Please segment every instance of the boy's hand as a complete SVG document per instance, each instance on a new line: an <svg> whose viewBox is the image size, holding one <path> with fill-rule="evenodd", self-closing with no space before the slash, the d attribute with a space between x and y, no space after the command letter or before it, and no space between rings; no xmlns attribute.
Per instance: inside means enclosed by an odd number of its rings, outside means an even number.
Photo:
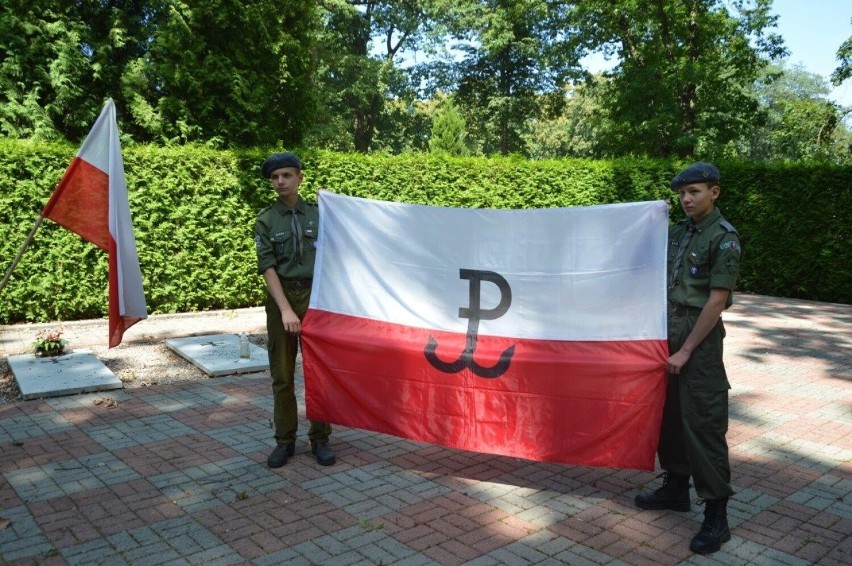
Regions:
<svg viewBox="0 0 852 566"><path fill-rule="evenodd" d="M669 374L678 375L683 367L689 360L691 354L683 350L683 349L670 356L667 362L667 370Z"/></svg>
<svg viewBox="0 0 852 566"><path fill-rule="evenodd" d="M292 309L285 309L287 310L282 310L281 315L283 325L286 332L296 334L300 333L301 327L301 322L298 317Z"/></svg>

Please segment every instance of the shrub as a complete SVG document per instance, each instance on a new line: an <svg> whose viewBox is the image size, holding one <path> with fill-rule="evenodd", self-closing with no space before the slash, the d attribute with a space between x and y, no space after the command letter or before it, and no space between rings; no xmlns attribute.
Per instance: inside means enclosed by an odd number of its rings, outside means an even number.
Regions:
<svg viewBox="0 0 852 566"><path fill-rule="evenodd" d="M258 171L263 158L278 149L220 151L194 146L164 148L140 145L123 148L130 205L149 313L171 313L261 305L265 294L262 279L257 275L253 242L254 219L259 210L272 203L276 197ZM528 161L516 158L481 158L423 154L395 156L350 154L302 150L306 179L301 191L306 200L315 201L318 189L368 198L444 206L479 208L535 208L590 205L657 199L672 200L672 219L683 217L667 183L685 163L648 159ZM720 208L742 235L745 253L739 289L769 295L848 303L852 300L849 266L852 166L719 163L723 176ZM0 323L81 319L107 315L107 256L75 234L48 221L43 224L0 297ZM0 254L4 273L77 149L66 145L0 139Z"/></svg>

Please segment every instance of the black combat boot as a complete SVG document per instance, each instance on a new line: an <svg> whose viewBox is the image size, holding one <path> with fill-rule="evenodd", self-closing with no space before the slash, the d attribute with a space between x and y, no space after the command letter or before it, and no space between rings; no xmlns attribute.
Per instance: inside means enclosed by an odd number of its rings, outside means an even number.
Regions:
<svg viewBox="0 0 852 566"><path fill-rule="evenodd" d="M289 457L294 455L295 450L295 443L291 443L287 444L277 443L276 447L267 459L267 464L269 468L279 468L283 466L287 463Z"/></svg>
<svg viewBox="0 0 852 566"><path fill-rule="evenodd" d="M333 465L336 461L336 457L334 453L327 443L317 443L311 442L311 449L318 463L323 466L328 466Z"/></svg>
<svg viewBox="0 0 852 566"><path fill-rule="evenodd" d="M663 479L663 485L653 492L641 493L635 497L635 503L639 508L649 510L659 510L668 509L676 511L690 511L691 507L689 495L690 484L688 475L681 475L668 472L664 472L661 476Z"/></svg>
<svg viewBox="0 0 852 566"><path fill-rule="evenodd" d="M731 540L731 535L727 520L726 509L728 498L705 500L704 520L699 532L691 541L690 550L698 554L710 554L720 550L722 543Z"/></svg>

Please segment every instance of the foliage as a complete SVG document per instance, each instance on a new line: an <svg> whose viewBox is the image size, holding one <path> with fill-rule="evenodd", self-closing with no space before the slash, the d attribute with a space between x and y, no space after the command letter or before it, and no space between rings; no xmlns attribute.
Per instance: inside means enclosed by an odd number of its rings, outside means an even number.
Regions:
<svg viewBox="0 0 852 566"><path fill-rule="evenodd" d="M397 154L412 152L423 152L428 151L433 117L439 104L438 100L431 100L421 101L410 95L400 96L386 102L384 109L379 118L375 137L373 139L373 151L378 152Z"/></svg>
<svg viewBox="0 0 852 566"><path fill-rule="evenodd" d="M42 357L63 355L65 352L65 348L69 341L62 338L62 329L53 329L51 330L41 330L37 333L34 341L31 346L33 350L34 355Z"/></svg>
<svg viewBox="0 0 852 566"><path fill-rule="evenodd" d="M603 47L620 62L598 88L603 126L603 150L607 155L640 154L652 156L692 156L698 144L721 146L748 131L757 115L758 105L749 88L769 58L776 58L784 54L780 37L765 33L775 25L778 16L770 16L771 0L690 0L679 2L656 1L648 3L631 0L587 0L576 5L577 25L586 35L589 46Z"/></svg>
<svg viewBox="0 0 852 566"><path fill-rule="evenodd" d="M0 132L11 137L55 140L83 138L100 111L105 99L111 96L121 108L126 104L120 85L121 76L128 64L145 53L161 1L126 0L65 2L57 0L10 0L0 5ZM133 131L133 123L128 120L126 130Z"/></svg>
<svg viewBox="0 0 852 566"><path fill-rule="evenodd" d="M852 268L846 258L852 242L852 229L848 220L852 215L852 193L848 188L852 182L852 166L830 166L823 164L782 163L766 165L752 162L721 163L723 193L719 200L723 213L736 227L743 238L743 270L739 288L763 294L852 304Z"/></svg>
<svg viewBox="0 0 852 566"><path fill-rule="evenodd" d="M315 3L305 0L253 0L236 3L223 0L183 0L168 3L156 16L157 25L148 51L127 68L123 76L123 84L135 122L144 130L146 138L164 142L200 142L225 147L256 145L277 140L285 144L298 143L312 117L312 91L309 87L312 41L311 34Z"/></svg>
<svg viewBox="0 0 852 566"><path fill-rule="evenodd" d="M12 138L80 142L109 96L116 102L123 143L196 144L217 148L296 145L345 152L405 153L429 151L433 121L444 97L451 96L467 125L465 145L474 155L517 154L539 159L641 155L781 159L825 159L837 162L849 160L848 112L819 97L792 99L766 80L776 74L764 72L765 63L783 54L780 38L772 34L771 0L691 0L638 2L634 0L322 0L248 0L239 3L226 0L8 0L0 4L0 135ZM590 77L581 67L581 55L602 51L618 62L605 76ZM849 76L849 39L837 51L839 65L831 78L837 84Z"/></svg>
<svg viewBox="0 0 852 566"><path fill-rule="evenodd" d="M831 80L834 85L838 86L852 76L852 36L849 36L838 49L837 54L838 66L831 75Z"/></svg>
<svg viewBox="0 0 852 566"><path fill-rule="evenodd" d="M433 123L429 144L431 153L443 153L454 156L469 156L470 151L466 143L466 123L451 98L447 98L440 107Z"/></svg>
<svg viewBox="0 0 852 566"><path fill-rule="evenodd" d="M334 0L323 3L322 20L317 47L317 62L314 75L320 87L318 91L320 111L309 135L309 139L318 141L321 146L342 150L353 150L364 153L373 148L373 142L388 100L398 96L406 97L412 93L402 72L394 65L394 57L419 38L426 19L418 1L408 0L392 2ZM381 40L379 54L374 54L371 50L373 38Z"/></svg>
<svg viewBox="0 0 852 566"><path fill-rule="evenodd" d="M721 145L706 137L699 136L695 149L696 158L705 160L736 159L766 161L824 161L842 163L852 161L852 131L843 119L847 112L828 99L829 87L826 79L796 66L767 65L748 91L760 106L751 125L737 137ZM535 159L567 157L597 157L602 150L608 136L607 111L598 89L609 80L597 75L588 83L568 87L562 96L539 96L539 115L529 122L525 137L530 156Z"/></svg>
<svg viewBox="0 0 852 566"><path fill-rule="evenodd" d="M852 139L849 129L842 121L842 111L838 105L828 100L829 88L827 81L819 75L808 72L799 66L769 66L764 72L764 76L755 82L753 91L760 103L765 119L740 138L731 143L724 151L728 156L754 160L768 161L773 160L804 161L826 160L840 162L849 159Z"/></svg>
<svg viewBox="0 0 852 566"><path fill-rule="evenodd" d="M253 239L255 213L274 201L274 195L259 174L259 164L273 149L216 151L198 146L166 148L134 146L124 150L130 205L148 307L154 314L261 305L265 295L262 279L257 275ZM456 157L426 154L400 156L347 154L298 149L306 166L302 194L311 202L321 189L368 198L444 206L476 208L538 208L671 199L668 181L686 162L643 159L531 161L515 157ZM846 257L852 241L848 220L852 215L852 165L768 165L751 162L721 162L723 192L719 206L743 237L745 253L740 289L764 294L851 303L850 267ZM0 323L92 318L106 316L107 256L99 249L50 221L44 223L1 294ZM77 148L54 144L0 140L0 183L9 189L0 193L0 258L13 258ZM683 216L675 204L672 218Z"/></svg>
<svg viewBox="0 0 852 566"><path fill-rule="evenodd" d="M129 109L118 114L124 135L140 141L181 142L199 141L220 147L299 140L314 114L309 83L315 3L305 0L253 0L237 3L224 0L82 0L74 2L55 0L10 0L0 5L0 132L10 137L56 140L78 140L85 136L107 97L114 98L118 107Z"/></svg>
<svg viewBox="0 0 852 566"><path fill-rule="evenodd" d="M462 56L441 61L431 65L432 89L453 91L474 137L482 140L481 154L527 153L521 133L527 119L536 114L536 94L560 89L568 78L579 75L579 53L567 18L566 3L541 0L454 0L437 3L433 15L456 42L454 49Z"/></svg>
<svg viewBox="0 0 852 566"><path fill-rule="evenodd" d="M91 45L92 41L75 3L70 4L59 1L43 0L30 1L10 0L0 5L0 130L4 135L42 139L58 139L66 132L78 133L97 116L95 108L102 103L92 85L94 70L91 62L80 48L84 44Z"/></svg>
<svg viewBox="0 0 852 566"><path fill-rule="evenodd" d="M579 83L566 86L563 90L539 97L537 105L539 109L538 116L529 122L524 135L524 140L531 159L550 159L566 157L577 157L590 158L595 157L601 135L600 123L593 117L601 112L598 100L590 94L593 81L598 79L593 78L590 84Z"/></svg>

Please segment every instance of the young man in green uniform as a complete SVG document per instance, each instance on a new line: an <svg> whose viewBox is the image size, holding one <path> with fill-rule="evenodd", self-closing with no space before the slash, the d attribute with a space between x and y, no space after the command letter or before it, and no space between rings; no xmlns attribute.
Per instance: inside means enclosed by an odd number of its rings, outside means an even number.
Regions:
<svg viewBox="0 0 852 566"><path fill-rule="evenodd" d="M741 248L739 236L733 226L723 218L715 203L721 191L719 170L713 165L699 162L689 166L672 178L671 189L679 194L680 203L688 218L670 227L668 255L668 341L670 357L667 362L668 382L658 452L664 480L663 486L655 491L636 495L635 504L642 509L690 510L690 475L694 482L697 494L705 502L704 521L699 532L691 541L690 550L700 554L714 553L731 537L726 512L728 498L734 494L730 484L730 467L726 437L728 425L728 381L722 358L722 343L725 332L720 313L730 306L740 264Z"/></svg>
<svg viewBox="0 0 852 566"><path fill-rule="evenodd" d="M258 213L255 231L255 240L258 262L258 271L264 278L268 293L266 303L268 342L268 355L273 386L275 439L277 445L266 461L270 468L280 468L295 451L295 440L298 422L297 405L294 386L294 377L301 322L309 305L316 252L315 248L319 227L318 207L306 203L297 193L303 178L302 163L294 153L285 152L272 155L263 162L261 169L263 177L269 179L278 196L277 202ZM312 420L308 435L313 453L319 464L325 466L334 464L337 459L328 445L331 428L329 424Z"/></svg>

